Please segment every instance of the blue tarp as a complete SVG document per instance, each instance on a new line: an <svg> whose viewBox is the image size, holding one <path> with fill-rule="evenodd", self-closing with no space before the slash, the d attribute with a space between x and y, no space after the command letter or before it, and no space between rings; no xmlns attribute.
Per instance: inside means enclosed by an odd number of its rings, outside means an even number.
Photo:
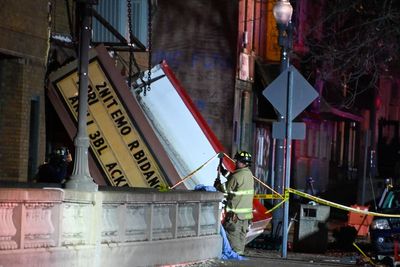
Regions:
<svg viewBox="0 0 400 267"><path fill-rule="evenodd" d="M231 247L226 235L225 229L224 229L221 224L220 233L223 239L222 253L221 258L222 259L226 260L229 259L244 260L245 258L236 253Z"/></svg>
<svg viewBox="0 0 400 267"><path fill-rule="evenodd" d="M220 258L226 260L230 259L239 260L245 260L245 257L241 256L234 251L231 247L226 235L225 229L224 229L221 224L220 231L220 235L221 235L223 239L222 250L222 254ZM198 191L202 191L215 192L217 191L215 187L211 186L207 186L200 184L196 185L194 190Z"/></svg>

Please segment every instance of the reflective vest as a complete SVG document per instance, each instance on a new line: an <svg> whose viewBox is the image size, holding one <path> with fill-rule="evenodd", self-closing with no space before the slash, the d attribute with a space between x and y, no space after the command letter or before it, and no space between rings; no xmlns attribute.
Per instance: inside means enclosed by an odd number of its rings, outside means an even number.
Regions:
<svg viewBox="0 0 400 267"><path fill-rule="evenodd" d="M228 176L226 186L227 201L225 210L228 212L234 212L240 220L249 219L253 218L252 210L253 210L254 184L253 175L248 167L243 167L245 168L238 169Z"/></svg>

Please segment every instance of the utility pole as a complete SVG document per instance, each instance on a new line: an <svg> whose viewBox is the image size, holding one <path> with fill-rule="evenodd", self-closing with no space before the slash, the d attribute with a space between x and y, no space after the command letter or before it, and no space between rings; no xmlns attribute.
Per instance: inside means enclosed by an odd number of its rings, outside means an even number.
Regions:
<svg viewBox="0 0 400 267"><path fill-rule="evenodd" d="M66 184L66 188L82 191L98 191L98 185L94 183L89 171L88 160L89 137L87 131L88 94L88 78L89 56L89 50L91 38L91 33L92 5L97 4L97 0L77 0L77 7L76 12L80 26L78 44L79 42L79 66L78 70L79 76L79 96L78 119L78 131L74 141L75 149L75 155L73 172L69 180Z"/></svg>

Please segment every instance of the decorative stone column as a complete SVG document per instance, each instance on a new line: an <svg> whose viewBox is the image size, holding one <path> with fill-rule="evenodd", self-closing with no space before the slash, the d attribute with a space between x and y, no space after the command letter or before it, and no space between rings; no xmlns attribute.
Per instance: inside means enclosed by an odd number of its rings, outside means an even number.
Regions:
<svg viewBox="0 0 400 267"><path fill-rule="evenodd" d="M16 231L17 231L12 219L13 215L14 208L19 204L16 203L0 203L0 250L4 250L15 249L17 248L17 244L12 238L16 235Z"/></svg>

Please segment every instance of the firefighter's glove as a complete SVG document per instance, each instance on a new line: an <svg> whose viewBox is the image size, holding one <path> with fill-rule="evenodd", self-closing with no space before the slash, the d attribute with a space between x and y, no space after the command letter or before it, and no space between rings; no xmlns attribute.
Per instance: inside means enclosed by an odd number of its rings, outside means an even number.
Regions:
<svg viewBox="0 0 400 267"><path fill-rule="evenodd" d="M224 176L225 176L229 173L228 172L222 165L219 165L217 169L217 171L218 171Z"/></svg>
<svg viewBox="0 0 400 267"><path fill-rule="evenodd" d="M220 190L218 189L221 188L222 184L220 179L218 178L216 178L214 182L214 185L213 185L216 189Z"/></svg>

